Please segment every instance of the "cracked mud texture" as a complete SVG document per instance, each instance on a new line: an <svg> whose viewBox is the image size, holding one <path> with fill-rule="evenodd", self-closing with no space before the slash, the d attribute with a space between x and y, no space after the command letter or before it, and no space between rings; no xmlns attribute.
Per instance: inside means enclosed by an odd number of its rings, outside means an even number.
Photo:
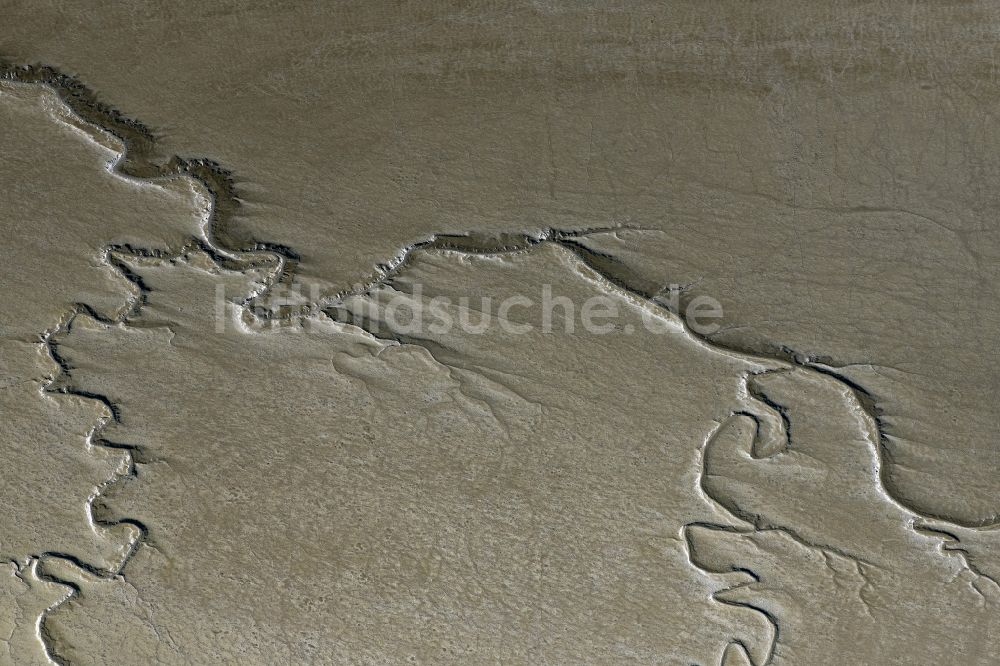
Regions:
<svg viewBox="0 0 1000 666"><path fill-rule="evenodd" d="M999 663L1000 445L997 435L997 155L996 6L983 2L854 3L538 2L48 4L5 1L0 37L0 175L5 253L0 338L1 485L0 663L573 663L766 664ZM513 334L492 324L480 334L412 332L384 314L389 298L536 295L544 283L579 301L602 293L627 313L610 334ZM707 293L725 306L721 330L700 339L672 311ZM283 309L273 296L297 280L311 301ZM641 312L666 325L660 334L641 332ZM374 315L345 319L344 309L368 303ZM229 299L219 331L218 287Z"/></svg>

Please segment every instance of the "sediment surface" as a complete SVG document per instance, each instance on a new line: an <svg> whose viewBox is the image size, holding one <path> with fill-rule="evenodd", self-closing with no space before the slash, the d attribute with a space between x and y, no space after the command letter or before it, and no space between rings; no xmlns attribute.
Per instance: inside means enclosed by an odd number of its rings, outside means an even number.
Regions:
<svg viewBox="0 0 1000 666"><path fill-rule="evenodd" d="M0 294L0 508L0 663L558 663L771 664L996 663L1000 591L1000 441L997 437L998 175L996 44L1000 13L988 3L609 3L192 3L128 7L102 2L86 8L5 2L0 39L0 222L6 249ZM689 315L710 302L719 308L708 328Z"/></svg>

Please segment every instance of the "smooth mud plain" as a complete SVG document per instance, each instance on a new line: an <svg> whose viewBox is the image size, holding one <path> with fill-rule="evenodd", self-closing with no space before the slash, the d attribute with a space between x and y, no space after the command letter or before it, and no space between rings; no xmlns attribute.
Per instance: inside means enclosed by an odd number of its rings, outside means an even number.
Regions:
<svg viewBox="0 0 1000 666"><path fill-rule="evenodd" d="M420 663L793 665L1000 664L1000 410L996 332L1000 323L1000 82L997 75L1000 11L989 3L542 2L65 4L7 1L0 8L0 224L5 252L0 277L0 664Z"/></svg>

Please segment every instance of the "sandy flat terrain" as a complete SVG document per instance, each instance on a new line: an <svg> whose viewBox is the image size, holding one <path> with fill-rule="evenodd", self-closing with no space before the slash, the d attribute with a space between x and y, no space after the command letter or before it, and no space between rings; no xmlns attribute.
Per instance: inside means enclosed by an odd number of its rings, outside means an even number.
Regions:
<svg viewBox="0 0 1000 666"><path fill-rule="evenodd" d="M194 3L77 7L7 2L0 34L0 174L5 255L0 323L0 411L3 415L0 544L0 663L562 663L769 664L996 663L1000 564L1000 411L996 408L999 228L996 39L1000 13L988 3L561 3Z"/></svg>

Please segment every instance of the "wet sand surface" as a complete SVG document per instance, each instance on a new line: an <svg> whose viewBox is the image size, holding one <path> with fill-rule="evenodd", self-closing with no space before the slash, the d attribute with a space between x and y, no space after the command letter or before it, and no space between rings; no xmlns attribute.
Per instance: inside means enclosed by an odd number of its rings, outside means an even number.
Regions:
<svg viewBox="0 0 1000 666"><path fill-rule="evenodd" d="M9 1L1 34L0 133L5 255L0 323L0 411L3 415L0 550L0 663L560 663L771 664L996 663L1000 565L1000 448L997 407L997 155L996 8L984 3L852 4L823 9L806 3L420 4L94 6L83 11ZM550 332L538 303L543 286L578 308L594 297L617 313L599 334L559 317ZM459 329L413 328L393 309L432 310L438 301ZM717 331L690 326L684 311L705 295L722 304ZM502 321L484 307L527 296Z"/></svg>
<svg viewBox="0 0 1000 666"><path fill-rule="evenodd" d="M109 268L108 247L139 244L150 252L178 252L204 225L207 201L188 179L136 182L112 175L108 171L121 154L121 146L109 136L74 117L53 91L42 86L0 82L0 123L2 127L0 172L5 194L0 221L5 246L0 315L0 406L4 427L0 448L4 462L0 498L5 518L0 539L0 558L13 565L5 568L2 603L5 618L21 604L25 615L10 625L11 639L0 646L0 657L15 663L29 663L39 655L36 627L39 612L66 596L66 589L37 583L34 589L47 600L25 598L36 558L60 558L108 575L119 567L139 535L135 527L94 524L90 514L90 497L128 471L128 454L95 445L92 433L112 416L110 404L83 396L61 394L50 385L62 369L50 342L50 334L80 310L106 320L117 316L132 297L133 286ZM14 574L23 569L24 581Z"/></svg>

